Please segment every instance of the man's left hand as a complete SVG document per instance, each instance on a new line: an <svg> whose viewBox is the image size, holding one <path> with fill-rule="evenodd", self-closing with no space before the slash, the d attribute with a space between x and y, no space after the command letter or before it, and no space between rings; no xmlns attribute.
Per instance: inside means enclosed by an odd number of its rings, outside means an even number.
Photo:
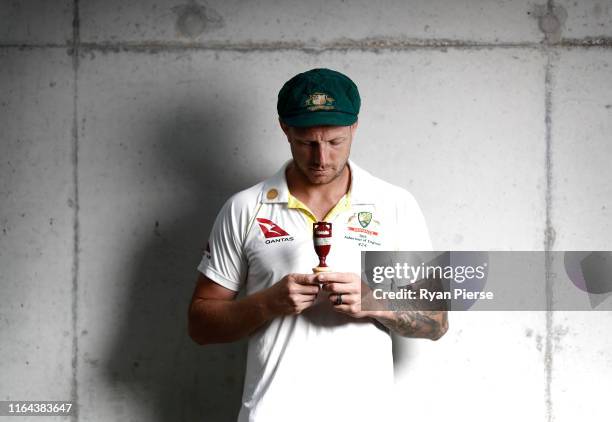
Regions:
<svg viewBox="0 0 612 422"><path fill-rule="evenodd" d="M352 273L331 272L319 273L316 280L323 284L323 290L329 293L328 297L335 310L349 315L355 318L361 318L370 316L369 313L361 310L362 281L359 275ZM341 294L341 300L338 299Z"/></svg>

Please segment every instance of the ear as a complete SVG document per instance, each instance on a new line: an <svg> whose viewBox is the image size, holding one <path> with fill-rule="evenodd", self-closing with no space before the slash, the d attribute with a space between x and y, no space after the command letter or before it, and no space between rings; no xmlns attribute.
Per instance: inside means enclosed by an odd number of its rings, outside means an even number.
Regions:
<svg viewBox="0 0 612 422"><path fill-rule="evenodd" d="M358 120L354 122L350 127L351 135L354 136L354 134L358 126Z"/></svg>

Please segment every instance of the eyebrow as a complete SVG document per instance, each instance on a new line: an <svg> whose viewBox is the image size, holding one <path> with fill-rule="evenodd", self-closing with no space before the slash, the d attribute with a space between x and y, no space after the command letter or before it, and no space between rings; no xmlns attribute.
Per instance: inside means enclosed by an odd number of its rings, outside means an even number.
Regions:
<svg viewBox="0 0 612 422"><path fill-rule="evenodd" d="M317 140L307 139L303 138L296 137L295 140L305 142L320 142ZM324 142L329 142L346 139L346 136L341 136L329 140L327 141L321 141Z"/></svg>

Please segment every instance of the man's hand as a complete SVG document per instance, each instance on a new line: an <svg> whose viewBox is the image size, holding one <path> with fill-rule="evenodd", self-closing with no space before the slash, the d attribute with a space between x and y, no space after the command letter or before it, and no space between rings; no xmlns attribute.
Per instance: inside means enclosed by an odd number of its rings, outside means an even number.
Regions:
<svg viewBox="0 0 612 422"><path fill-rule="evenodd" d="M349 315L355 318L361 318L370 316L370 313L361 310L362 282L360 276L354 273L327 272L317 274L316 280L323 284L323 290L329 293L328 297L335 310ZM338 296L341 295L341 304L339 304Z"/></svg>
<svg viewBox="0 0 612 422"><path fill-rule="evenodd" d="M299 314L309 307L313 305L320 290L319 284L315 280L316 274L288 274L279 281L265 291L266 303L274 315L292 315Z"/></svg>
<svg viewBox="0 0 612 422"><path fill-rule="evenodd" d="M352 273L329 273L318 273L316 280L323 284L323 290L329 292L329 299L337 311L345 313L356 318L370 317L375 319L397 334L407 337L420 337L436 340L443 336L448 329L448 318L446 310L416 310L394 311L384 310L385 306L373 301L369 307L371 311L361 311L362 300L372 300L371 290L361 279L359 275ZM339 294L342 294L341 305L337 304Z"/></svg>

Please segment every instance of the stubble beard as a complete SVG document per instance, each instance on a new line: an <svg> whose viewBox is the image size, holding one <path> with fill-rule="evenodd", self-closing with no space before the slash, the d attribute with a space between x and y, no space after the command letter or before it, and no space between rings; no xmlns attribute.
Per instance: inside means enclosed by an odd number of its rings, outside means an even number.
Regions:
<svg viewBox="0 0 612 422"><path fill-rule="evenodd" d="M311 185L325 185L331 183L339 178L342 174L347 165L347 160L340 166L340 169L329 176L325 178L322 178L314 176L306 170L305 172L294 160L296 170L300 173L304 180L308 181Z"/></svg>

